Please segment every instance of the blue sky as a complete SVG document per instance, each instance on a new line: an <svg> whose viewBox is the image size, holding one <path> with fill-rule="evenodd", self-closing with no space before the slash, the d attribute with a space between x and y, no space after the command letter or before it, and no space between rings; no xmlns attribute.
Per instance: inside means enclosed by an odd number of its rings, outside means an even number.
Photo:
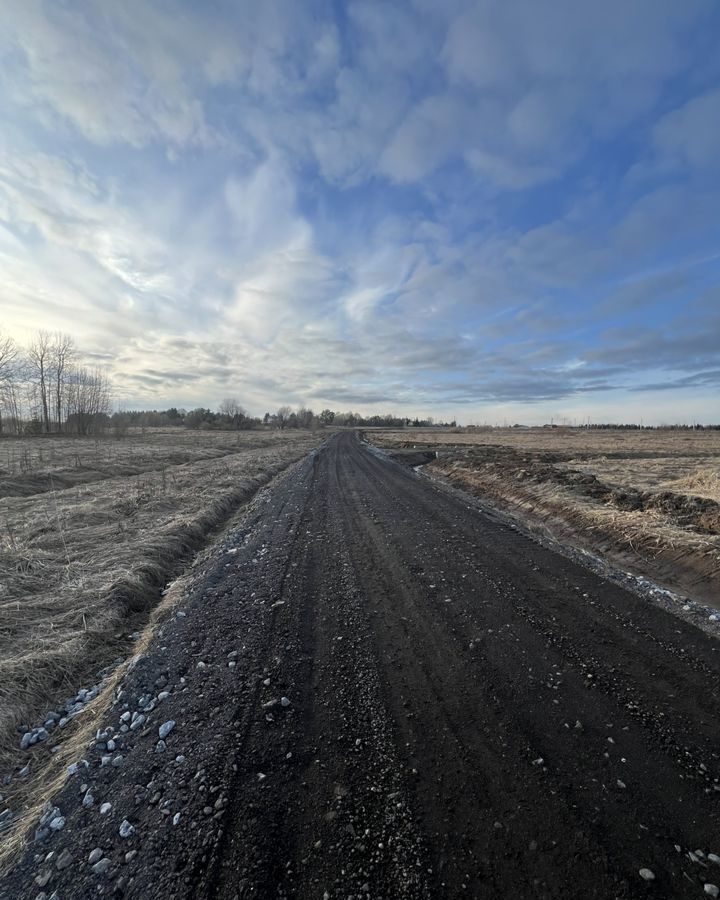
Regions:
<svg viewBox="0 0 720 900"><path fill-rule="evenodd" d="M23 341L38 327L73 333L91 360L109 367L120 406L213 405L234 394L255 414L283 403L452 416L463 422L575 420L720 421L720 6L713 0L552 0L360 2L48 2L3 0L0 39L0 327Z"/></svg>

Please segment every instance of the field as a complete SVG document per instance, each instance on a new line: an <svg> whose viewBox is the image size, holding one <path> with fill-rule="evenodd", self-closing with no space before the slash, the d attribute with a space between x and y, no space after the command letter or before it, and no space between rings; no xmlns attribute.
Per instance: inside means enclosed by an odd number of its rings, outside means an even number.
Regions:
<svg viewBox="0 0 720 900"><path fill-rule="evenodd" d="M517 517L523 524L539 533L597 555L634 574L652 578L665 587L716 607L720 593L720 431L549 429L441 430L368 432L368 438L382 448L403 451L438 451L426 471L443 477Z"/></svg>
<svg viewBox="0 0 720 900"><path fill-rule="evenodd" d="M44 722L47 713L83 687L90 688L98 681L97 671L131 652L136 634L143 626L166 584L192 556L268 480L321 441L324 435L305 432L192 432L179 429L159 429L115 439L85 439L62 437L7 439L0 442L0 778L34 762L35 751L20 751L21 735ZM54 743L61 732L51 726L51 735L40 735L40 742Z"/></svg>

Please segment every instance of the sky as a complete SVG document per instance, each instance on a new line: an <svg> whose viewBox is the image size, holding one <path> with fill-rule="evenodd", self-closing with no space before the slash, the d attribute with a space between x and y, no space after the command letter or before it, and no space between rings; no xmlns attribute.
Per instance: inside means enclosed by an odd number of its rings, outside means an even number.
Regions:
<svg viewBox="0 0 720 900"><path fill-rule="evenodd" d="M119 408L212 407L232 395L255 415L285 404L433 416L471 423L573 421L718 422L720 417L720 7L716 0L457 0L162 2L142 0L0 0L0 328L24 343L38 327L73 334L89 362L108 368Z"/></svg>

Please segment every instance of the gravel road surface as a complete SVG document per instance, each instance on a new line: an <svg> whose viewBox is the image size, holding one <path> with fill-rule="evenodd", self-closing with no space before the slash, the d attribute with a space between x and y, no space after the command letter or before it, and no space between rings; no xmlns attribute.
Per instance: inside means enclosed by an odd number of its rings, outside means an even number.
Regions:
<svg viewBox="0 0 720 900"><path fill-rule="evenodd" d="M370 450L354 433L342 433L293 470L249 512L239 531L220 547L212 565L128 677L96 741L43 818L23 859L0 883L0 898L89 898L105 895L144 898L317 898L607 898L716 896L720 878L720 667L716 640L651 603L609 583L476 508L471 501Z"/></svg>

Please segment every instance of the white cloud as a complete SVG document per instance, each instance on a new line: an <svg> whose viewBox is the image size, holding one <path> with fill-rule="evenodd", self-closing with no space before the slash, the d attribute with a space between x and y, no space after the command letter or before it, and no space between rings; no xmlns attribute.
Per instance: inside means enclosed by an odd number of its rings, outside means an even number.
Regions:
<svg viewBox="0 0 720 900"><path fill-rule="evenodd" d="M308 240L308 226L295 210L295 187L288 171L276 158L268 158L245 177L230 177L225 186L225 198L233 219L232 235L235 259L254 259L268 250L284 245L299 246Z"/></svg>
<svg viewBox="0 0 720 900"><path fill-rule="evenodd" d="M29 0L9 8L0 42L0 65L9 115L0 154L0 253L9 326L22 338L37 325L74 331L90 351L111 357L116 379L127 402L205 404L238 392L252 409L285 400L347 405L468 404L475 396L498 404L587 392L635 370L628 332L600 333L599 297L621 319L657 289L670 309L709 274L678 275L688 264L687 246L709 266L715 208L718 93L704 88L708 70L695 67L688 23L701 27L710 3L561 1L539 8L535 2L350 3L339 17L324 3L179 4L172 14L154 2L61 4ZM685 346L706 364L699 307L691 318ZM652 334L669 368L682 362L662 328ZM669 84L684 103L657 120ZM621 177L627 156L644 162L642 178ZM668 278L651 280L661 257Z"/></svg>
<svg viewBox="0 0 720 900"><path fill-rule="evenodd" d="M557 167L546 164L527 164L515 161L502 155L490 153L480 149L475 148L466 152L465 156L466 160L471 167L489 182L499 188L517 190L550 180L560 174Z"/></svg>
<svg viewBox="0 0 720 900"><path fill-rule="evenodd" d="M583 153L593 136L610 137L637 117L651 111L665 84L690 61L690 49L684 38L686 30L709 5L702 0L682 6L663 2L661 14L655 0L642 0L629 6L616 0L602 4L566 0L541 7L530 0L508 3L481 0L449 20L442 56L447 78L462 109L456 116L463 125L441 153L432 153L439 139L430 140L430 150L423 151L428 135L418 128L414 135L415 151L436 164L452 156L464 156L478 173L500 188L519 188L554 178ZM420 107L409 114L410 123L422 112ZM410 147L405 148L406 157L413 159ZM419 178L426 174L426 169L418 168Z"/></svg>
<svg viewBox="0 0 720 900"><path fill-rule="evenodd" d="M137 290L154 292L171 289L173 283L169 271L167 250L155 236L144 233L141 224L126 212L113 206L84 167L78 163L40 153L25 155L5 151L0 153L0 209L6 222L22 233L35 228L47 243L78 253L86 254L110 273Z"/></svg>
<svg viewBox="0 0 720 900"><path fill-rule="evenodd" d="M87 139L101 145L120 143L141 147L159 141L173 148L194 145L203 147L222 146L234 142L222 121L215 127L208 125L204 101L207 88L232 82L258 97L295 92L298 83L326 74L336 55L331 28L319 34L299 8L271 1L261 4L242 2L226 9L224 16L209 7L184 6L175 13L140 0L110 6L101 0L90 0L81 6L61 5L44 0L30 0L7 8L0 45L17 66L6 80L6 88L15 103L28 110L51 128L67 122ZM313 47L313 64L301 74L295 65L297 47Z"/></svg>
<svg viewBox="0 0 720 900"><path fill-rule="evenodd" d="M184 83L180 59L174 57L168 39L172 20L167 18L153 41L145 34L139 42L127 26L134 20L128 7L126 17L111 14L111 27L107 25L102 7L90 3L81 9L30 0L14 6L5 20L5 45L22 54L22 77L9 80L9 89L15 102L31 110L52 126L54 116L72 124L89 140L102 144L118 141L138 146L159 138L175 144L191 141L206 142L209 138L201 106L192 96Z"/></svg>
<svg viewBox="0 0 720 900"><path fill-rule="evenodd" d="M379 161L380 171L399 182L416 182L428 175L464 143L463 137L467 112L455 99L449 96L430 96L412 108L387 145Z"/></svg>
<svg viewBox="0 0 720 900"><path fill-rule="evenodd" d="M666 163L678 165L691 169L704 169L717 167L720 156L720 90L713 90L692 99L681 107L667 114L658 121L653 130L653 140L657 152Z"/></svg>

